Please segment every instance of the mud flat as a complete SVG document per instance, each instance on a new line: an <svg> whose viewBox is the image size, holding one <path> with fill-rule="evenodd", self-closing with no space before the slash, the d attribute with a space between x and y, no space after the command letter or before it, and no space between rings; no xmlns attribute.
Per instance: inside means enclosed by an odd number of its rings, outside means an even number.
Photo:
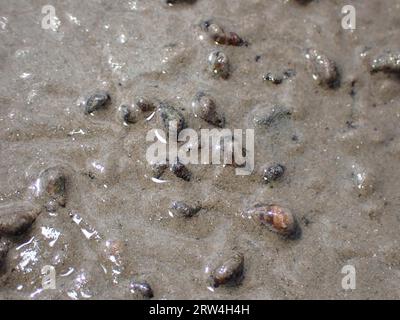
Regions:
<svg viewBox="0 0 400 320"><path fill-rule="evenodd" d="M341 27L343 1L231 0L164 1L160 0L114 1L50 1L55 9L54 25L42 29L42 2L2 0L0 14L0 180L0 299L211 299L400 298L399 210L400 172L398 166L400 155L399 3L388 0L370 0L357 5L357 29L352 32ZM149 164L146 160L146 133L171 118L178 119L179 128L255 129L255 170L250 176L235 175L235 166L182 164L171 158L168 164ZM352 264L357 272L356 290L345 291L342 287L342 267ZM47 265L55 268L56 289L43 290L41 269Z"/></svg>

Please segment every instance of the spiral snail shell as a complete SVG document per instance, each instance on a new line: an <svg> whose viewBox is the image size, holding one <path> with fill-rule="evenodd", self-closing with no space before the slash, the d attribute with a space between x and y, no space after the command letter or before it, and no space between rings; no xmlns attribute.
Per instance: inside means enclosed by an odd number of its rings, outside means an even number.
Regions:
<svg viewBox="0 0 400 320"><path fill-rule="evenodd" d="M199 91L195 96L192 102L192 107L195 117L199 117L209 123L214 125L218 127L223 127L225 123L225 117L217 111L217 107L212 97L203 91Z"/></svg>
<svg viewBox="0 0 400 320"><path fill-rule="evenodd" d="M226 79L229 77L230 73L230 65L229 60L227 56L224 52L220 51L212 51L208 57L209 70L213 77L218 78Z"/></svg>
<svg viewBox="0 0 400 320"><path fill-rule="evenodd" d="M241 252L236 252L229 258L219 266L215 269L210 278L211 285L215 288L219 287L221 285L231 284L232 285L238 284L243 278L244 264L244 256Z"/></svg>
<svg viewBox="0 0 400 320"><path fill-rule="evenodd" d="M289 209L277 205L271 204L273 205L258 205L251 209L247 210L244 214L245 216L255 220L263 225L268 226L270 230L277 233L282 236L290 238L295 238L299 233L299 228L295 217Z"/></svg>

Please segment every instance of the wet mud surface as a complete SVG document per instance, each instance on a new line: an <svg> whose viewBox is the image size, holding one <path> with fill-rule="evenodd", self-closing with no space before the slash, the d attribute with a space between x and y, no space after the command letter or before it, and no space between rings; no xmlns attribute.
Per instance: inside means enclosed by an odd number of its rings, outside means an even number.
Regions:
<svg viewBox="0 0 400 320"><path fill-rule="evenodd" d="M354 3L357 11L357 30L351 31L341 28L341 9L348 1L311 1L307 4L282 0L219 0L175 1L173 6L161 0L113 1L20 1L2 0L0 4L0 253L0 299L277 299L400 298L399 210L400 170L399 52L400 0L371 0ZM159 104L172 106L185 120L185 125L196 130L215 127L215 110L222 116L224 128L255 129L255 169L251 176L236 176L234 166L210 165L189 165L184 169L177 163L154 174L154 166L146 162L146 133L158 126ZM353 265L357 272L356 290L343 291L341 270L346 265ZM56 24L50 29L42 29L42 7L48 4L55 6ZM42 290L43 266L54 266L56 276L56 289ZM292 214L301 233L294 238L285 237L265 225L285 230L287 221L293 223ZM276 206L262 214L263 222L248 218L244 212L260 212L259 204ZM201 103L198 118L193 113L192 102Z"/></svg>

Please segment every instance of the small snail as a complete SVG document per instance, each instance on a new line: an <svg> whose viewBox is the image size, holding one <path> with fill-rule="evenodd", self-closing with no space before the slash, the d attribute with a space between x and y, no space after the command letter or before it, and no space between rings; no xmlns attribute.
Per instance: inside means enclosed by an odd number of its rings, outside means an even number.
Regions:
<svg viewBox="0 0 400 320"><path fill-rule="evenodd" d="M171 205L171 209L176 213L181 216L186 217L191 217L193 216L201 210L201 207L199 206L193 207L183 202L179 201L174 201Z"/></svg>
<svg viewBox="0 0 400 320"><path fill-rule="evenodd" d="M352 167L353 170L352 175L354 180L355 186L359 196L369 196L373 193L374 193L376 186L376 178L374 174L371 170L364 167L358 164L354 164Z"/></svg>
<svg viewBox="0 0 400 320"><path fill-rule="evenodd" d="M282 177L285 171L285 167L284 166L280 164L275 164L277 165L273 165L264 170L263 178L266 183L270 183L270 182L278 180L281 176Z"/></svg>
<svg viewBox="0 0 400 320"><path fill-rule="evenodd" d="M222 285L235 285L240 283L243 278L244 264L244 256L241 252L236 252L228 259L214 270L210 277L210 280L212 287L216 288Z"/></svg>
<svg viewBox="0 0 400 320"><path fill-rule="evenodd" d="M176 109L173 107L165 103L161 103L158 108L158 118L160 123L164 126L166 130L176 130L177 134L186 127L186 124L185 119L181 112ZM173 127L176 125L176 128Z"/></svg>
<svg viewBox="0 0 400 320"><path fill-rule="evenodd" d="M306 53L306 57L310 63L310 68L313 75L314 80L316 80L321 86L329 88L337 88L340 84L340 77L336 63L330 59L325 55L315 49L308 49Z"/></svg>
<svg viewBox="0 0 400 320"><path fill-rule="evenodd" d="M282 83L283 81L292 77L296 74L296 71L292 69L288 69L282 72L274 73L270 72L264 75L263 78L264 81L270 82L276 85L278 85Z"/></svg>
<svg viewBox="0 0 400 320"><path fill-rule="evenodd" d="M152 177L159 179L163 174L168 167L168 164L166 163L155 163L151 165Z"/></svg>
<svg viewBox="0 0 400 320"><path fill-rule="evenodd" d="M93 94L89 96L85 102L84 106L85 108L85 113L89 114L102 108L104 108L109 104L111 100L110 96L107 92L103 91L98 91Z"/></svg>
<svg viewBox="0 0 400 320"><path fill-rule="evenodd" d="M151 286L146 282L138 282L132 281L130 284L130 292L140 298L149 299L153 298L154 295Z"/></svg>
<svg viewBox="0 0 400 320"><path fill-rule="evenodd" d="M138 107L135 105L123 105L119 108L121 117L124 124L132 124L137 122L138 120L138 115L140 111Z"/></svg>
<svg viewBox="0 0 400 320"><path fill-rule="evenodd" d="M217 108L215 103L211 96L201 91L195 95L195 96L192 102L192 107L195 117L199 117L209 123L219 127L223 127L225 123L225 117L217 112Z"/></svg>
<svg viewBox="0 0 400 320"><path fill-rule="evenodd" d="M21 235L31 227L34 222L41 212L40 208L33 206L29 203L19 203L14 204L0 207L0 236L10 236Z"/></svg>
<svg viewBox="0 0 400 320"><path fill-rule="evenodd" d="M183 164L178 160L171 165L170 166L170 171L176 176L186 181L190 181L191 179L191 173L185 165Z"/></svg>
<svg viewBox="0 0 400 320"><path fill-rule="evenodd" d="M299 234L299 228L296 220L294 216L290 210L276 205L258 205L253 208L245 212L243 216L251 218L260 223L269 227L271 231L275 232L282 236L289 238L296 238Z"/></svg>
<svg viewBox="0 0 400 320"><path fill-rule="evenodd" d="M226 33L218 24L210 22L211 21L206 21L201 24L201 28L208 33L209 36L215 43L223 45L242 46L247 44L239 35L234 32L232 32Z"/></svg>
<svg viewBox="0 0 400 320"><path fill-rule="evenodd" d="M225 79L229 78L230 72L230 65L229 60L225 53L221 51L212 51L208 57L209 70L214 77L219 77Z"/></svg>
<svg viewBox="0 0 400 320"><path fill-rule="evenodd" d="M146 98L142 97L139 97L135 99L134 104L136 106L143 112L149 112L154 110L155 108L155 104L151 101Z"/></svg>

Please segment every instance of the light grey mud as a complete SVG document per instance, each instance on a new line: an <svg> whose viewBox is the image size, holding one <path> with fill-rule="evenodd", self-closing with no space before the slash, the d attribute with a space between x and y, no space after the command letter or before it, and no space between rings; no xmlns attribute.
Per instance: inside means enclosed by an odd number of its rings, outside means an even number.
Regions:
<svg viewBox="0 0 400 320"><path fill-rule="evenodd" d="M198 299L369 298L400 298L399 210L400 170L399 82L398 69L400 3L393 0L352 1L357 11L357 30L351 31L341 28L341 8L350 1L224 0L171 1L167 0L107 1L54 0L45 2L29 0L2 0L0 14L0 164L0 264L0 299L89 299L112 298ZM146 135L151 128L162 128L156 119L178 119L179 128L215 128L215 118L194 117L192 107L193 97L202 90L215 100L219 115L224 115L224 128L255 129L255 170L251 176L236 176L234 166L204 165L182 167L172 158L169 171L166 164L148 164L145 157L148 146ZM302 236L290 240L278 233L288 211L297 222ZM349 263L357 269L357 288L353 291L343 291L341 269ZM56 290L42 290L41 267L52 265L56 271ZM192 206L201 204L201 210L187 218L168 212L175 201ZM270 183L263 182L264 169L279 162L285 165L284 175ZM55 6L56 20L49 28L42 28L42 7L45 3ZM257 223L241 214L247 210L259 215ZM47 172L48 168L63 168L63 174ZM232 286L220 284L231 279L241 279ZM228 273L222 273L221 266L229 266ZM53 183L44 190L48 177ZM232 257L232 252L243 253Z"/></svg>

